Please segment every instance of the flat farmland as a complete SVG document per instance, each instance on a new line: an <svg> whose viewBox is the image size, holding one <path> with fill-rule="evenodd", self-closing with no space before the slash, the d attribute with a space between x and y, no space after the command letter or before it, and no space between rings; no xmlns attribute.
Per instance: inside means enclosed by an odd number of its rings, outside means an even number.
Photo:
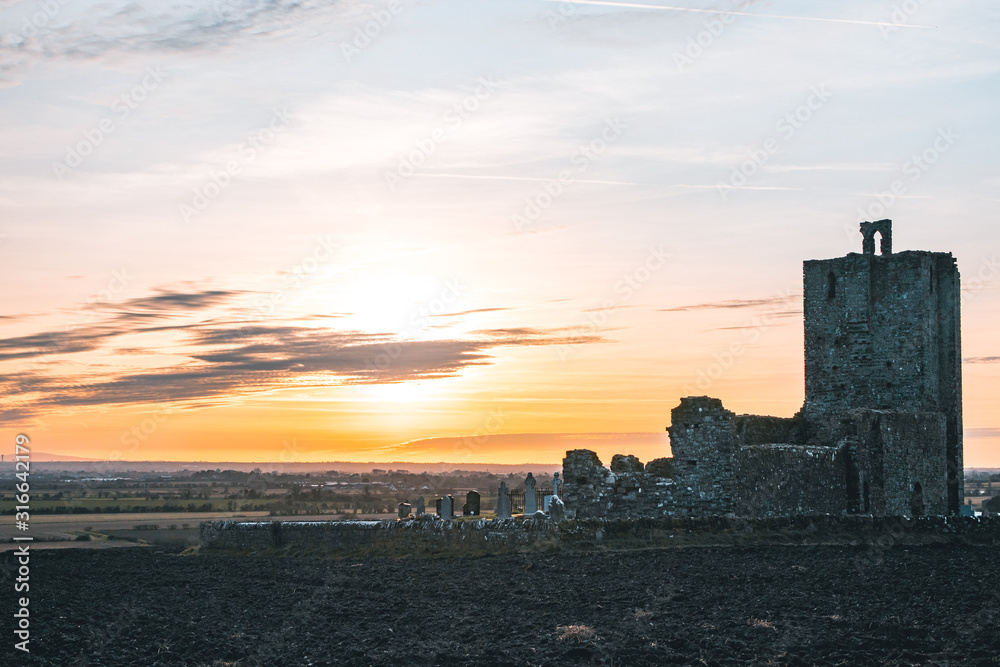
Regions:
<svg viewBox="0 0 1000 667"><path fill-rule="evenodd" d="M40 551L31 555L31 656L20 656L19 665L260 667L278 665L329 665L405 667L431 665L537 666L754 665L967 665L995 667L1000 652L1000 573L997 547L953 544L887 548L872 560L866 548L846 546L693 547L618 551L527 553L471 557L334 559L298 557L192 555L161 548ZM9 587L16 571L14 553L0 554L0 586ZM8 616L3 633L11 638L14 619Z"/></svg>
<svg viewBox="0 0 1000 667"><path fill-rule="evenodd" d="M0 551L15 549L12 539L16 534L33 536L35 549L64 544L88 533L104 546L125 546L133 540L153 544L194 545L198 543L198 526L201 521L230 519L243 520L324 521L342 518L334 515L300 515L289 517L272 517L267 511L254 512L199 512L44 515L31 515L28 532L17 531L12 514L0 517ZM350 519L380 519L395 518L385 514L351 514Z"/></svg>

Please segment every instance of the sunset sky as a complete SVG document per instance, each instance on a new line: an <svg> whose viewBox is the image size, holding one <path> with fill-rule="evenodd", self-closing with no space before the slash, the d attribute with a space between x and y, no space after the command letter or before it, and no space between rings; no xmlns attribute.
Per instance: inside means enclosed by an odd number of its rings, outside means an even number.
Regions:
<svg viewBox="0 0 1000 667"><path fill-rule="evenodd" d="M557 462L574 447L635 454L643 460L669 455L668 414L684 395L713 395L735 412L792 416L803 403L801 261L861 251L860 220L894 219L894 248L954 252L962 274L966 466L1000 466L1000 131L1000 5L983 2L747 2L551 2L543 0L147 1L24 0L0 2L0 384L4 439L26 432L38 451L106 460Z"/></svg>

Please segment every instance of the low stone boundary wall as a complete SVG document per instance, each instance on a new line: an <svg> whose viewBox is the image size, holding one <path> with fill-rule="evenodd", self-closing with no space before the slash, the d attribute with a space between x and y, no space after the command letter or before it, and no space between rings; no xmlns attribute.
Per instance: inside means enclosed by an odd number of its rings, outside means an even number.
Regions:
<svg viewBox="0 0 1000 667"><path fill-rule="evenodd" d="M659 540L668 544L674 539L679 544L705 543L709 544L760 543L832 543L867 544L878 542L884 545L957 541L989 544L1000 543L1000 516L984 517L937 516L925 517L875 517L868 515L805 515L788 517L748 518L725 516L680 517L622 520L599 519L561 522L558 527L561 542L566 544L634 541L655 543Z"/></svg>
<svg viewBox="0 0 1000 667"><path fill-rule="evenodd" d="M558 530L549 520L527 519L504 519L455 522L429 518L412 520L303 522L276 521L254 522L218 521L199 524L202 548L244 551L254 551L280 549L299 550L319 550L347 553L377 552L422 554L450 551L508 551L534 544L558 542Z"/></svg>
<svg viewBox="0 0 1000 667"><path fill-rule="evenodd" d="M543 519L525 518L455 522L432 518L399 521L259 522L216 521L200 524L202 549L244 552L274 551L316 551L343 555L362 554L411 555L492 553L537 548L589 548L597 546L660 546L702 544L835 543L858 544L888 548L894 545L957 541L1000 545L1000 517L890 517L817 515L792 517L750 518L715 516L644 519L598 519L555 522Z"/></svg>

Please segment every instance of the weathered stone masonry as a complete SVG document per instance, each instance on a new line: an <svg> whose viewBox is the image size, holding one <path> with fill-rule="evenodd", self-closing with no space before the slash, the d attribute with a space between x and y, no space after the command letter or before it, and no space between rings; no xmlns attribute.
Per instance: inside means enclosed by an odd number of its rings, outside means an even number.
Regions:
<svg viewBox="0 0 1000 667"><path fill-rule="evenodd" d="M804 261L805 404L793 418L735 415L713 397L686 397L671 411L672 474L669 480L637 472L618 474L603 468L593 451L569 451L564 462L567 515L583 517L648 517L694 514L773 516L796 514L873 514L879 516L957 513L962 503L962 405L960 327L960 281L955 259L950 253L909 251L893 254L891 220L861 223L862 251L836 259ZM880 254L875 254L875 235L881 235Z"/></svg>
<svg viewBox="0 0 1000 667"><path fill-rule="evenodd" d="M886 255L884 242L882 255L854 254L835 259L806 261L804 267L805 373L806 396L803 414L817 428L816 438L830 440L845 436L839 424L843 415L859 409L896 411L902 414L937 413L945 418L946 437L945 446L948 512L956 513L962 502L962 409L960 323L960 280L955 260L951 253L912 251ZM869 481L898 487L907 471L899 460L897 466L883 470L888 477ZM891 222L880 220L881 232L891 250ZM919 439L906 446L921 447ZM924 486L937 480L919 480Z"/></svg>
<svg viewBox="0 0 1000 667"><path fill-rule="evenodd" d="M563 468L562 498L566 506L568 518L590 519L605 518L625 519L633 517L653 517L668 516L674 513L673 481L658 474L653 461L646 468L634 457L624 460L613 461L611 470L602 466L600 459L590 450L581 449L567 452Z"/></svg>

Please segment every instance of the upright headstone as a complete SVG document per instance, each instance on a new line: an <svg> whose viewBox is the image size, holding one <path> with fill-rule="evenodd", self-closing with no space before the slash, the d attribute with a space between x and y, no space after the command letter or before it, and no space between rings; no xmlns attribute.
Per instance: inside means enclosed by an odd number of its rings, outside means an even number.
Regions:
<svg viewBox="0 0 1000 667"><path fill-rule="evenodd" d="M535 490L536 481L530 471L526 476L525 486L524 514L529 516L534 514L538 509L537 495Z"/></svg>
<svg viewBox="0 0 1000 667"><path fill-rule="evenodd" d="M478 491L472 490L467 493L465 505L463 507L463 515L468 516L479 516L481 513L481 497Z"/></svg>
<svg viewBox="0 0 1000 667"><path fill-rule="evenodd" d="M565 506L562 500L557 496L553 496L549 505L549 515L552 521L557 522L562 521L565 515Z"/></svg>
<svg viewBox="0 0 1000 667"><path fill-rule="evenodd" d="M416 512L415 512L417 516L422 516L426 513L425 501L422 496L417 499Z"/></svg>
<svg viewBox="0 0 1000 667"><path fill-rule="evenodd" d="M442 498L437 498L435 502L435 509L436 513L440 518L442 515Z"/></svg>
<svg viewBox="0 0 1000 667"><path fill-rule="evenodd" d="M398 519L404 519L409 517L411 509L411 504L400 502L397 507Z"/></svg>
<svg viewBox="0 0 1000 667"><path fill-rule="evenodd" d="M554 472L553 477L552 483L553 491L552 496L559 496L559 486L561 485L562 481L560 477L559 472Z"/></svg>
<svg viewBox="0 0 1000 667"><path fill-rule="evenodd" d="M506 483L502 481L499 487L496 514L497 519L510 518L511 516L511 504Z"/></svg>
<svg viewBox="0 0 1000 667"><path fill-rule="evenodd" d="M446 495L441 500L441 510L440 515L443 520L448 521L452 520L454 515L454 498L450 495Z"/></svg>

